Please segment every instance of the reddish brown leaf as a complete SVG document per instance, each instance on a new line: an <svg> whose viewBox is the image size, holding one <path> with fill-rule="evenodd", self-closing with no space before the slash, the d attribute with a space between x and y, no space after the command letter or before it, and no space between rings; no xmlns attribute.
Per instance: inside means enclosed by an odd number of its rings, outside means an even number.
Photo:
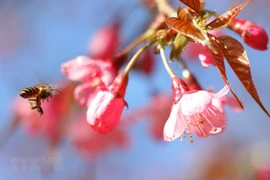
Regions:
<svg viewBox="0 0 270 180"><path fill-rule="evenodd" d="M250 66L248 58L244 48L240 42L229 36L223 36L217 38L219 46L228 62L231 67L245 88L266 114L270 117L269 113L268 112L262 103L257 92L254 84L252 78Z"/></svg>
<svg viewBox="0 0 270 180"><path fill-rule="evenodd" d="M200 0L180 0L180 1L195 11L199 13L199 12L201 8L201 4Z"/></svg>
<svg viewBox="0 0 270 180"><path fill-rule="evenodd" d="M212 50L212 55L214 58L216 65L217 68L221 76L224 81L230 88L230 90L232 94L237 101L241 108L244 109L244 107L242 103L235 93L233 91L227 78L225 67L224 60L224 56L221 49L219 47L218 42L217 44L216 39L214 35L208 34L210 40L213 47L214 49L215 47L215 54Z"/></svg>
<svg viewBox="0 0 270 180"><path fill-rule="evenodd" d="M211 30L221 28L221 27L226 25L227 24L237 16L244 7L252 1L253 0L248 0L244 3L243 3L240 5L234 8L232 8L225 13L220 16L208 24L207 23L206 28Z"/></svg>
<svg viewBox="0 0 270 180"><path fill-rule="evenodd" d="M190 13L184 8L181 6L180 6L177 11L177 16L180 20L185 21L192 21Z"/></svg>
<svg viewBox="0 0 270 180"><path fill-rule="evenodd" d="M170 27L175 31L180 33L192 39L196 42L200 42L200 43L205 45L208 41L208 37L206 35L204 31L202 31L196 23L191 17L187 11L186 9L180 8L178 10L178 14L179 18L172 17L165 19L166 24Z"/></svg>

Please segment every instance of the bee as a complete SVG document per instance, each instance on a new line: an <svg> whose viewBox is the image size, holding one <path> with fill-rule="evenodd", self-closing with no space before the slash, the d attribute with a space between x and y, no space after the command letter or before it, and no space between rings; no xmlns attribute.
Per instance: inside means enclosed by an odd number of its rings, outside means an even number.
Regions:
<svg viewBox="0 0 270 180"><path fill-rule="evenodd" d="M28 102L31 109L37 109L41 116L43 114L43 110L41 106L41 100L43 103L46 99L48 103L48 100L50 96L52 99L53 92L56 91L61 93L61 91L57 90L53 85L43 84L39 84L34 86L26 88L25 88L20 92L20 96L23 98L28 99Z"/></svg>

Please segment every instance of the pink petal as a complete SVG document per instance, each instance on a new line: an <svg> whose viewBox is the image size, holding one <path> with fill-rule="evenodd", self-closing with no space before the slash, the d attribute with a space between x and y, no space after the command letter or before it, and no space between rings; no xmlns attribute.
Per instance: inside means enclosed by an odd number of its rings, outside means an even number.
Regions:
<svg viewBox="0 0 270 180"><path fill-rule="evenodd" d="M214 127L220 128L224 128L226 124L225 118L224 114L219 111L216 107L212 106L209 108L208 109L208 116L210 116L210 118L208 118L211 123Z"/></svg>
<svg viewBox="0 0 270 180"><path fill-rule="evenodd" d="M111 63L111 62L103 60L95 59L91 59L87 57L81 56L79 56L73 60L70 61L63 64L62 65L61 70L64 75L69 79L72 81L84 81L91 80L94 78L100 78L106 85L110 85L110 84L113 80L115 78L116 74L115 70Z"/></svg>
<svg viewBox="0 0 270 180"><path fill-rule="evenodd" d="M124 108L126 104L123 98L116 97L108 91L106 91L100 90L92 102L88 109L87 114L87 120L94 130L102 134L107 133L112 130L116 126L120 119L123 109Z"/></svg>
<svg viewBox="0 0 270 180"><path fill-rule="evenodd" d="M224 111L224 106L222 100L222 98L226 97L225 95L224 97L215 99L212 100L212 105L215 106L222 114Z"/></svg>
<svg viewBox="0 0 270 180"><path fill-rule="evenodd" d="M206 91L197 91L197 92L189 94L184 94L180 100L181 107L183 115L188 116L204 112L205 108L209 107L211 105L213 96L212 94Z"/></svg>
<svg viewBox="0 0 270 180"><path fill-rule="evenodd" d="M225 105L227 105L231 108L237 112L243 111L242 110L242 109L239 105L237 101L234 99L236 98L225 96L221 98L222 103Z"/></svg>
<svg viewBox="0 0 270 180"><path fill-rule="evenodd" d="M227 85L225 85L224 88L223 87L220 91L213 95L214 98L220 98L226 95L226 93L227 95L230 90L229 86Z"/></svg>
<svg viewBox="0 0 270 180"><path fill-rule="evenodd" d="M97 86L101 83L102 84L101 80L99 83L99 84L95 84L95 86L93 81L87 81L77 86L74 91L74 95L75 99L78 103L79 105L87 107L89 106L93 99L96 95L99 90L98 90Z"/></svg>
<svg viewBox="0 0 270 180"><path fill-rule="evenodd" d="M173 104L172 110L170 116L166 122L164 128L163 133L164 141L172 141L176 139L181 136L184 132L185 131L184 118L181 114L179 114L180 103L178 102L177 104Z"/></svg>

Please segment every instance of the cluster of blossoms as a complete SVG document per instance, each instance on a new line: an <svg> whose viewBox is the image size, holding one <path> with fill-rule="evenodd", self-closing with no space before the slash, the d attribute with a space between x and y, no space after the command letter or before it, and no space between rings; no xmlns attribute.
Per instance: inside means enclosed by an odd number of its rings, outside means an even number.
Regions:
<svg viewBox="0 0 270 180"><path fill-rule="evenodd" d="M228 105L237 111L244 109L243 105L231 88L225 72L224 57L227 60L232 69L246 89L267 115L270 115L261 102L252 79L248 59L245 50L241 43L231 37L226 35L222 35L222 31L216 30L222 28L228 28L239 34L247 45L258 50L267 50L268 37L264 29L255 23L248 20L241 20L235 18L244 7L251 2L250 0L236 7L233 7L222 15L218 15L214 12L203 9L204 2L199 0L194 1L184 0L179 0L188 6L186 8L179 6L177 13L165 0L156 0L156 7L160 10L155 20L144 33L124 49L118 53L119 42L119 23L101 30L94 38L90 44L90 50L89 57L84 56L80 56L62 65L62 71L69 80L80 82L74 90L74 96L78 104L87 108L86 120L94 130L102 134L112 131L117 125L121 117L122 112L127 103L125 100L125 94L128 82L128 77L131 69L139 69L149 73L151 71L153 64L149 49L150 46L154 46L154 53L160 54L162 60L166 69L172 80L172 87L174 95L174 99L172 103L171 112L164 126L163 133L163 137L165 141L172 141L179 137L185 137L185 132L189 137L192 143L192 132L200 136L206 136L221 133L226 125L226 119L224 111L224 104ZM203 67L207 68L211 64L217 68L226 85L216 94L207 90L203 90L181 57L182 52L188 45L188 51L195 49L192 45L196 45L196 49L198 57L201 62ZM183 69L183 79L177 77L170 67L165 54L165 49L171 45L170 54L170 60L179 62ZM127 61L127 55L135 46L145 43L147 44L139 49L127 64L123 71L119 73ZM234 98L225 96L230 90ZM209 19L214 15L217 17L209 23ZM155 111L148 109L152 115L160 110ZM141 55L145 52L145 58L140 60Z"/></svg>
<svg viewBox="0 0 270 180"><path fill-rule="evenodd" d="M180 6L177 11L170 6L166 0L145 0L145 3L158 12L157 16L145 32L126 47L121 49L120 33L121 23L117 22L101 29L90 41L88 56L79 56L61 65L61 72L74 84L63 89L61 95L54 96L50 102L44 106L44 120L36 121L38 114L28 108L24 109L20 108L14 110L16 116L11 126L10 131L19 123L26 125L31 132L38 131L48 136L52 151L67 133L72 140L72 144L84 155L92 157L98 155L113 146L124 147L128 145L128 135L120 128L128 126L137 120L146 117L151 119L151 134L158 139L162 138L166 141L171 141L188 136L193 143L193 134L204 137L221 133L226 126L226 116L223 105L227 105L236 111L240 111L245 108L242 103L232 89L226 75L224 60L225 58L230 66L245 88L266 114L270 115L261 102L252 79L248 57L242 44L232 37L223 34L222 28L227 28L239 34L247 45L257 50L267 50L268 36L263 28L251 21L235 19L239 12L248 4L250 0L238 6L233 7L222 15L217 15L215 12L203 9L205 3L201 0L179 0L188 7ZM160 55L163 64L171 79L173 94L157 92L149 103L128 114L120 121L124 108L128 105L125 99L125 95L129 79L130 70L142 71L148 78L155 66L154 54ZM181 56L185 49L188 55L200 60L203 67L207 69L210 65L215 66L226 84L217 94L202 88ZM176 61L182 68L182 78L178 77L171 68L164 50L170 50L170 61ZM76 120L70 122L68 118L74 116L72 109L76 111ZM137 50L128 62L128 55L133 53L135 48ZM21 101L16 101L15 107L21 107ZM217 17L212 22L208 21L213 15ZM230 90L233 97L226 96Z"/></svg>

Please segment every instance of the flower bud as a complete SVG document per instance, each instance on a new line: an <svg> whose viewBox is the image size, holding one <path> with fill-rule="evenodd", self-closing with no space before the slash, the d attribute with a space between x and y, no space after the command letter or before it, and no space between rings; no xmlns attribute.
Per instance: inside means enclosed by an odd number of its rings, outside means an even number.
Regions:
<svg viewBox="0 0 270 180"><path fill-rule="evenodd" d="M110 131L115 128L120 119L124 106L128 106L124 99L126 89L128 80L128 78L127 74L123 73L119 75L118 75L111 85L110 85L108 89L104 88L99 91L93 100L88 109L87 114L87 120L91 127L96 131L102 134L108 133Z"/></svg>
<svg viewBox="0 0 270 180"><path fill-rule="evenodd" d="M231 24L231 28L236 32L241 35L245 43L249 46L257 50L267 50L268 38L268 36L266 32L262 27L251 21L246 20L234 19Z"/></svg>

